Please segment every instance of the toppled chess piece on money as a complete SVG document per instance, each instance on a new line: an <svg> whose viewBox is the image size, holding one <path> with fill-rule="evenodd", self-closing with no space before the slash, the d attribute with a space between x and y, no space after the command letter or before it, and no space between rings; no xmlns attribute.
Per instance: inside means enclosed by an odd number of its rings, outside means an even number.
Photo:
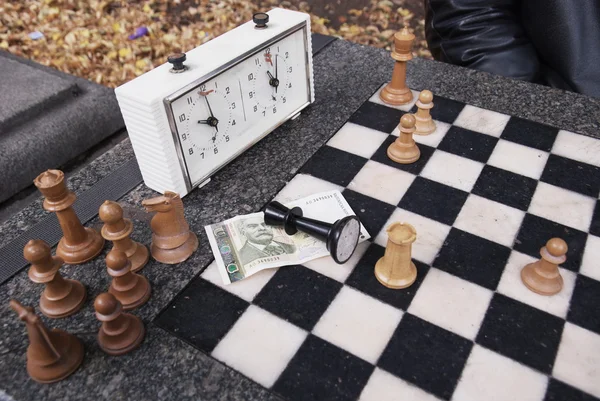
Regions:
<svg viewBox="0 0 600 401"><path fill-rule="evenodd" d="M131 263L131 271L136 272L142 269L146 264L149 258L149 253L147 247L131 239L130 235L133 229L133 225L130 219L123 218L123 210L119 204L113 201L107 200L101 206L99 210L99 217L104 223L101 232L102 236L107 240L113 241L113 249L124 251Z"/></svg>
<svg viewBox="0 0 600 401"><path fill-rule="evenodd" d="M290 209L276 201L268 203L264 210L264 220L267 225L282 226L288 235L292 235L299 231L306 233L325 242L327 249L336 263L341 264L345 263L354 253L360 237L360 220L355 216L348 216L338 220L333 223L328 223L303 217L303 213L301 208L297 207Z"/></svg>
<svg viewBox="0 0 600 401"><path fill-rule="evenodd" d="M151 251L153 258L162 263L169 264L176 264L184 261L191 256L198 246L198 240L196 234L190 230L184 215L183 204L181 199L178 194L167 190L164 195L142 201L142 203L146 210L152 212L157 212L151 221L152 236Z"/></svg>
<svg viewBox="0 0 600 401"><path fill-rule="evenodd" d="M117 249L112 249L106 257L107 272L113 278L108 291L119 300L125 310L132 310L142 305L148 301L151 291L150 285L147 279L143 276L139 274L131 272L131 263L124 252Z"/></svg>
<svg viewBox="0 0 600 401"><path fill-rule="evenodd" d="M73 335L59 329L48 330L34 312L33 308L21 305L17 300L11 300L10 305L27 327L29 342L27 350L27 371L31 378L40 383L52 383L64 379L74 372L83 363L84 349L80 340Z"/></svg>
<svg viewBox="0 0 600 401"><path fill-rule="evenodd" d="M541 259L524 267L521 272L521 277L524 284L528 289L541 295L553 295L561 291L563 284L563 279L559 271L558 266L566 261L566 255L568 247L565 241L559 238L552 238L547 243L540 251Z"/></svg>
<svg viewBox="0 0 600 401"><path fill-rule="evenodd" d="M124 313L122 305L115 296L109 293L102 293L95 299L94 306L97 319L103 323L99 330L97 339L101 349L110 355L122 355L131 351L140 345L144 338L145 334L145 328L143 323L140 318L129 313Z"/></svg>
<svg viewBox="0 0 600 401"><path fill-rule="evenodd" d="M104 245L104 240L98 232L91 228L83 226L72 207L75 202L76 198L75 194L67 189L64 179L64 173L59 170L47 170L36 177L34 183L45 198L43 205L44 209L50 212L55 212L63 232L63 236L60 240L56 249L56 253L66 264L80 264L89 261L95 257L101 252Z"/></svg>
<svg viewBox="0 0 600 401"><path fill-rule="evenodd" d="M383 285L389 288L396 289L406 288L413 284L417 276L417 270L415 265L411 259L411 252L412 244L416 239L416 230L412 225L404 223L398 222L389 226L387 230L388 240L384 256L378 260L375 266L375 275L378 281Z"/></svg>
<svg viewBox="0 0 600 401"><path fill-rule="evenodd" d="M32 282L45 284L45 288L40 297L39 309L45 315L51 318L62 318L76 313L83 305L86 298L86 292L85 288L79 281L68 279L64 279L60 274L59 270L63 263L62 259L57 256L52 256L51 249L47 243L41 240L31 240L25 245L23 253L24 257L31 265L28 274Z"/></svg>

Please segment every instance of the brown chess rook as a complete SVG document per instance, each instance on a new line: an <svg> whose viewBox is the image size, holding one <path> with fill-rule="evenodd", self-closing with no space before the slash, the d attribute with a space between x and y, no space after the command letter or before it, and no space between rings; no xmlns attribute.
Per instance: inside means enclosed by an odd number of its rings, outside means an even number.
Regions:
<svg viewBox="0 0 600 401"><path fill-rule="evenodd" d="M84 349L79 339L73 335L59 329L48 330L34 312L33 308L24 306L15 300L11 300L10 305L27 327L29 342L27 350L27 371L31 378L40 383L50 383L60 381L76 371L83 361Z"/></svg>
<svg viewBox="0 0 600 401"><path fill-rule="evenodd" d="M109 288L109 293L113 294L120 302L125 310L132 310L142 305L148 301L151 291L149 283L145 277L135 273L131 272L131 264L124 252L117 249L112 249L106 257L107 272L113 279Z"/></svg>
<svg viewBox="0 0 600 401"><path fill-rule="evenodd" d="M184 261L191 256L198 246L198 240L196 235L190 229L184 215L183 204L178 194L167 190L164 195L142 201L143 206L149 211L157 212L153 217L151 221L152 236L151 251L153 258L162 263L169 264L176 264Z"/></svg>
<svg viewBox="0 0 600 401"><path fill-rule="evenodd" d="M388 147L387 154L390 159L401 164L409 164L417 161L420 157L420 150L415 142L413 138L413 133L415 129L415 124L416 120L414 115L406 113L402 116L400 121L399 130L400 130L399 137Z"/></svg>
<svg viewBox="0 0 600 401"><path fill-rule="evenodd" d="M99 217L105 223L101 230L102 237L113 242L113 249L124 251L131 263L131 271L136 272L142 269L146 264L149 258L149 253L147 247L131 239L130 235L133 229L133 225L130 219L123 218L123 210L119 204L115 202L107 200L101 206L99 210Z"/></svg>
<svg viewBox="0 0 600 401"><path fill-rule="evenodd" d="M421 135L428 135L434 132L436 128L435 123L432 118L430 112L434 105L432 101L433 101L433 95L431 91L427 90L420 91L419 97L416 103L418 109L415 115L416 122L415 126L415 130L414 134Z"/></svg>
<svg viewBox="0 0 600 401"><path fill-rule="evenodd" d="M402 30L394 35L394 49L390 55L395 61L392 77L391 81L381 90L380 97L383 102L393 105L401 105L409 103L413 97L412 93L406 84L406 80L407 62L412 59L412 49L415 35L409 32L406 26Z"/></svg>
<svg viewBox="0 0 600 401"><path fill-rule="evenodd" d="M378 281L383 285L389 288L396 289L400 289L408 287L413 284L417 276L417 269L411 258L411 250L412 244L416 239L416 231L414 227L406 223L397 222L388 227L387 231L388 235L388 241L386 247L384 256L378 260L375 266L375 275Z"/></svg>
<svg viewBox="0 0 600 401"><path fill-rule="evenodd" d="M85 288L79 281L68 279L64 279L60 274L59 270L63 263L62 259L57 256L52 257L51 249L46 242L39 240L31 240L25 245L23 253L24 257L31 265L28 274L32 282L45 284L45 288L41 295L40 300L39 308L43 314L51 318L62 318L73 314L79 310L83 305L86 298L86 292Z"/></svg>
<svg viewBox="0 0 600 401"><path fill-rule="evenodd" d="M542 247L540 251L541 259L536 262L526 265L521 271L521 277L525 286L532 291L541 295L553 295L561 291L563 284L563 279L559 271L558 266L566 261L566 255L568 247L565 241L559 238L552 238L547 243L545 247Z"/></svg>
<svg viewBox="0 0 600 401"><path fill-rule="evenodd" d="M34 183L45 198L43 205L44 209L50 212L55 212L62 230L63 236L60 240L55 253L67 264L80 264L89 261L98 255L102 250L104 244L104 240L99 233L91 228L84 227L81 223L72 207L76 199L75 194L67 189L65 182L63 172L59 170L48 170L36 177Z"/></svg>
<svg viewBox="0 0 600 401"><path fill-rule="evenodd" d="M131 351L140 345L144 338L145 334L145 328L140 318L131 314L123 312L122 305L115 296L109 293L102 293L95 299L94 306L97 319L102 322L97 339L102 350L111 355L122 355Z"/></svg>

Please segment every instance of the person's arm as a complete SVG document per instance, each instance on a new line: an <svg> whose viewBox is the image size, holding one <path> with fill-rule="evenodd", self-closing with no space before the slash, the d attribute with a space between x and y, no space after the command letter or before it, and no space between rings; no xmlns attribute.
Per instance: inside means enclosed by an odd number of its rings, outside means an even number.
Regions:
<svg viewBox="0 0 600 401"><path fill-rule="evenodd" d="M425 10L425 31L429 49L436 60L527 81L538 82L540 64L535 49L528 39L523 28L520 24L520 0L424 0Z"/></svg>

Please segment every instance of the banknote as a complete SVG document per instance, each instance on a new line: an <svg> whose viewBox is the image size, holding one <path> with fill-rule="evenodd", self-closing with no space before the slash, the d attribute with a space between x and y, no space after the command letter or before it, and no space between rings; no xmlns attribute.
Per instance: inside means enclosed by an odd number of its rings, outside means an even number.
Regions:
<svg viewBox="0 0 600 401"><path fill-rule="evenodd" d="M262 270L287 265L298 264L329 255L324 242L307 234L300 232L290 236L282 228L265 225L263 212L237 216L222 222L204 226L222 279L225 284L230 284L250 276ZM300 199L285 203L288 208L299 207L303 210L304 216L325 222L332 223L344 217L355 214L341 193L336 190L316 194ZM369 239L370 235L361 223L361 232L359 243Z"/></svg>

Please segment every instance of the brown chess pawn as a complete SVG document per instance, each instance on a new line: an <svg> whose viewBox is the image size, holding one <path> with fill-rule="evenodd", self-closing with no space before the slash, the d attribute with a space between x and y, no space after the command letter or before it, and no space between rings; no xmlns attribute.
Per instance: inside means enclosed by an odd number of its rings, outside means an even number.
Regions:
<svg viewBox="0 0 600 401"><path fill-rule="evenodd" d="M409 164L418 160L420 156L420 150L415 142L413 138L413 133L415 129L416 118L412 114L407 113L402 116L399 127L400 131L399 137L388 147L387 154L390 159L401 164Z"/></svg>
<svg viewBox="0 0 600 401"><path fill-rule="evenodd" d="M198 240L196 235L190 229L184 215L183 204L178 194L167 190L163 196L159 196L142 202L143 206L149 211L157 212L153 217L151 221L152 236L151 251L153 258L162 263L169 264L176 264L185 261L198 248Z"/></svg>
<svg viewBox="0 0 600 401"><path fill-rule="evenodd" d="M79 339L73 335L59 329L48 330L34 312L33 308L24 306L15 300L10 300L10 306L26 324L28 333L29 343L27 351L27 371L31 378L40 383L50 383L60 381L74 372L83 363L84 349Z"/></svg>
<svg viewBox="0 0 600 401"><path fill-rule="evenodd" d="M433 95L431 91L427 90L423 90L419 95L416 105L418 109L415 115L416 122L415 126L415 130L414 134L421 135L428 135L434 132L436 128L435 123L432 118L430 112L434 105L432 101L433 101Z"/></svg>
<svg viewBox="0 0 600 401"><path fill-rule="evenodd" d="M56 255L60 257L66 264L80 264L90 260L97 256L102 250L104 244L104 240L99 233L91 228L84 227L81 223L72 207L76 199L75 194L68 190L64 181L64 175L62 171L58 170L48 170L36 177L34 183L45 198L43 205L44 209L50 212L55 212L63 232L63 236L60 240L56 250Z"/></svg>
<svg viewBox="0 0 600 401"><path fill-rule="evenodd" d="M378 281L383 285L389 288L396 289L400 289L408 287L413 284L417 276L417 269L411 258L411 252L412 244L416 239L416 230L409 224L397 222L392 224L387 230L388 238L384 256L378 260L375 266L375 275Z"/></svg>
<svg viewBox="0 0 600 401"><path fill-rule="evenodd" d="M86 297L86 292L85 288L79 281L68 279L64 279L60 274L59 270L63 263L60 257L51 255L51 250L47 243L41 240L30 240L24 248L24 257L31 265L28 274L32 282L46 284L45 288L41 295L40 300L39 308L43 314L51 318L60 318L68 316L78 311L82 306Z"/></svg>
<svg viewBox="0 0 600 401"><path fill-rule="evenodd" d="M390 55L395 61L392 77L391 81L381 90L380 97L383 102L393 105L402 105L410 102L413 98L412 93L406 84L406 80L407 62L412 59L412 48L415 37L405 26L402 30L394 35L394 49Z"/></svg>
<svg viewBox="0 0 600 401"><path fill-rule="evenodd" d="M124 251L131 263L131 271L136 272L142 269L149 259L149 253L147 248L143 245L133 240L129 237L133 229L131 220L123 218L123 210L119 204L115 202L107 200L101 206L99 210L99 217L105 223L101 230L101 233L104 239L113 241L113 248Z"/></svg>
<svg viewBox="0 0 600 401"><path fill-rule="evenodd" d="M123 355L133 350L143 341L145 334L145 328L140 318L128 313L124 313L122 305L115 296L109 293L101 293L95 300L94 305L97 319L102 322L97 339L102 350L111 355Z"/></svg>
<svg viewBox="0 0 600 401"><path fill-rule="evenodd" d="M541 295L553 295L559 292L563 286L563 279L559 271L558 266L566 261L566 255L568 247L565 241L559 238L552 238L547 243L545 247L542 247L540 251L541 259L536 262L526 265L521 271L521 277L525 286L532 291Z"/></svg>
<svg viewBox="0 0 600 401"><path fill-rule="evenodd" d="M132 310L142 305L148 301L151 291L148 280L144 276L131 272L131 264L125 253L117 249L112 249L106 257L107 272L113 278L108 291L115 296L121 303L125 310Z"/></svg>

